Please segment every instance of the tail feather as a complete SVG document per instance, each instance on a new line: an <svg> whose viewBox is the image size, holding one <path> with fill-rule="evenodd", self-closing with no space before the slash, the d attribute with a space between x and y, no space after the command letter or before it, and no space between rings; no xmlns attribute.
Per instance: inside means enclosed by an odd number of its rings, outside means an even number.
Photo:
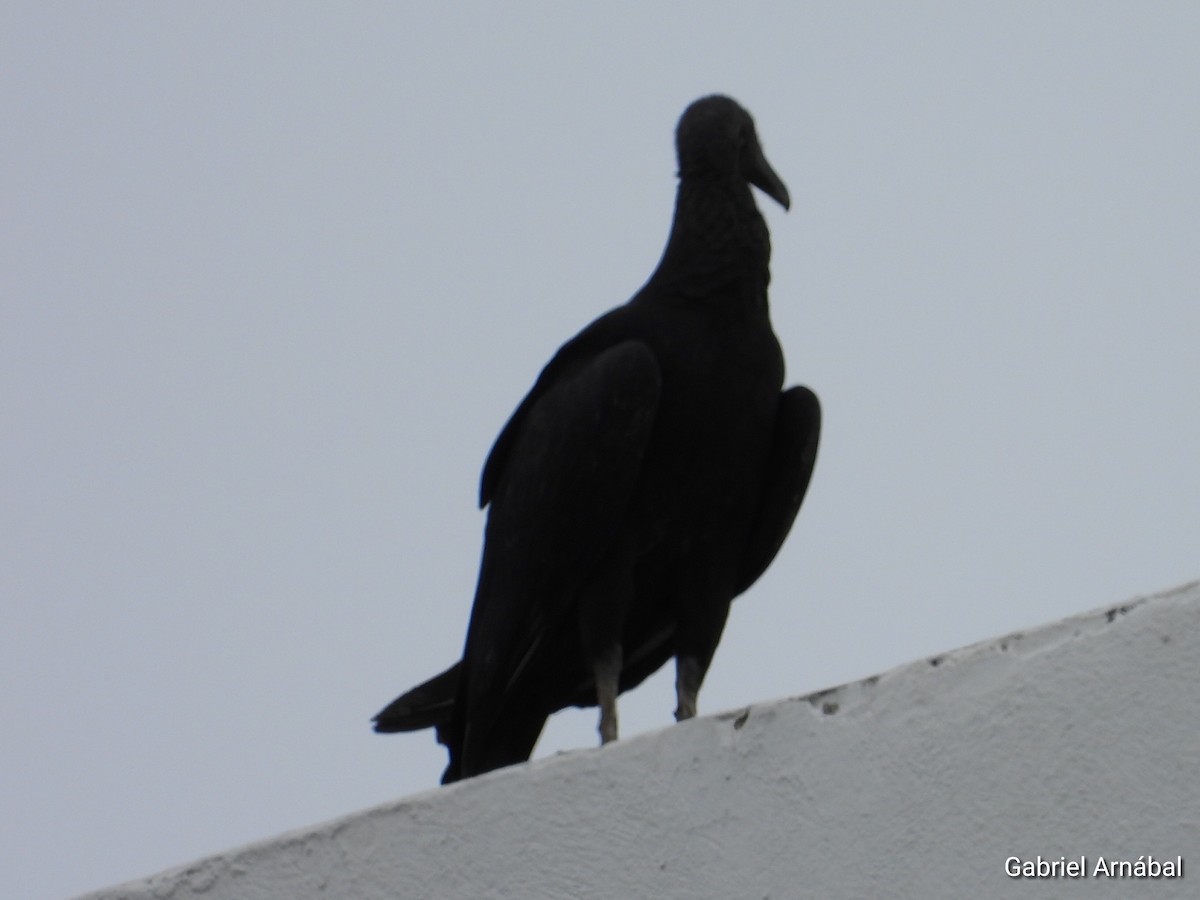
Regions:
<svg viewBox="0 0 1200 900"><path fill-rule="evenodd" d="M461 663L456 663L450 668L408 691L392 702L373 718L375 731L379 733L390 733L414 731L432 727L436 729L439 742L444 743L443 732L450 722L458 689Z"/></svg>

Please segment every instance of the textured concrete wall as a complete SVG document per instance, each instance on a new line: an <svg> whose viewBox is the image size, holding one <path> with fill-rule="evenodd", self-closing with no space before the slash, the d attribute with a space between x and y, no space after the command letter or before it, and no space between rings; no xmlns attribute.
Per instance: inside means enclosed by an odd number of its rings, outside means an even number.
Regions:
<svg viewBox="0 0 1200 900"><path fill-rule="evenodd" d="M318 900L445 897L582 898L878 898L1200 898L1200 582L1161 595L1094 612L929 659L842 688L697 720L605 748L563 755L440 789L205 860L149 879L91 895L94 900ZM1183 856L1183 878L1094 875L1099 861L1174 862ZM1085 877L1012 878L1004 871L1011 856L1030 863L1085 859Z"/></svg>

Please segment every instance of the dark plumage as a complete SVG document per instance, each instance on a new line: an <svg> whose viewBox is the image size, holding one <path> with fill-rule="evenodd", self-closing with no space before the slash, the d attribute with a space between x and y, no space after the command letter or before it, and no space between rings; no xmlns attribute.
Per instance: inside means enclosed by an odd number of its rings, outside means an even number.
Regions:
<svg viewBox="0 0 1200 900"><path fill-rule="evenodd" d="M599 705L602 741L617 737L616 696L677 658L677 720L691 717L733 598L751 586L775 557L802 502L815 461L820 423L818 398L804 386L782 392L784 359L768 318L769 235L750 190L752 184L787 208L789 192L763 156L750 115L728 97L708 96L690 105L678 125L679 184L674 221L663 257L649 280L629 302L600 317L559 350L499 434L482 471L480 503L490 507L477 590L461 662L394 701L374 719L377 732L434 728L451 755L444 783L528 759L548 715L567 706Z"/></svg>

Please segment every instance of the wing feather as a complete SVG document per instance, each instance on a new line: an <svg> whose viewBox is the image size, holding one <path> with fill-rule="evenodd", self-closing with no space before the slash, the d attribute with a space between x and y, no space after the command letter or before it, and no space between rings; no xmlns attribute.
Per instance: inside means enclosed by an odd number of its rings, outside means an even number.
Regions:
<svg viewBox="0 0 1200 900"><path fill-rule="evenodd" d="M544 658L558 658L577 641L573 602L577 592L619 532L640 475L644 453L652 432L661 384L658 364L649 348L641 341L625 340L584 361L570 360L546 372L506 427L484 477L485 495L490 501L483 559L464 654L464 678L455 716L464 716L462 753L469 754L467 729L482 740L504 709L545 717L549 712L539 702Z"/></svg>
<svg viewBox="0 0 1200 900"><path fill-rule="evenodd" d="M797 386L781 393L776 414L772 442L756 517L749 536L738 575L736 593L741 594L758 579L774 559L788 534L805 496L816 460L821 420L821 408L816 395L806 387Z"/></svg>

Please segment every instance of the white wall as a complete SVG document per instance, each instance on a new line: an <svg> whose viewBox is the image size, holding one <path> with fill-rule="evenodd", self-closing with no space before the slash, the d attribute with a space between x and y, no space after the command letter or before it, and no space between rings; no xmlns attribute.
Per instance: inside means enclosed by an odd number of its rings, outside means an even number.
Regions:
<svg viewBox="0 0 1200 900"><path fill-rule="evenodd" d="M94 900L307 900L445 897L582 898L923 898L1176 898L1200 896L1200 586L1198 582L1160 595L1093 612L904 666L889 673L811 696L775 702L697 720L604 748L566 754L425 793L89 896ZM1005 876L1005 858L1087 858L1087 879L1016 879ZM1184 878L1090 877L1099 858L1134 861L1151 856L1162 861L1184 856Z"/></svg>

